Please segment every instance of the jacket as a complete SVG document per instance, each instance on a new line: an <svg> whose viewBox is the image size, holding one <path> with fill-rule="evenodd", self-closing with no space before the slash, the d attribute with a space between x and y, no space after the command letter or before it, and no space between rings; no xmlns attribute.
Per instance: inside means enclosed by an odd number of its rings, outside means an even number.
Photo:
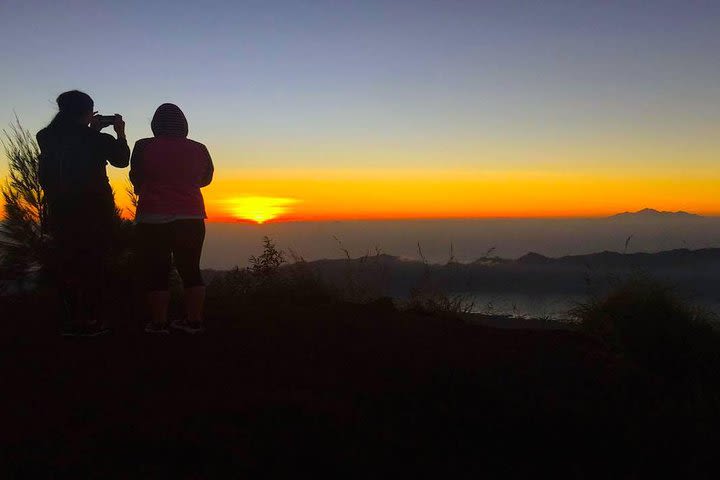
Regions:
<svg viewBox="0 0 720 480"><path fill-rule="evenodd" d="M163 104L157 109L151 124L155 137L138 140L134 147L131 159L130 179L139 198L136 215L140 216L148 214L201 216L206 217L204 202L200 189L212 181L214 167L209 152L203 144L186 138L188 131L187 122L181 110L173 104Z"/></svg>

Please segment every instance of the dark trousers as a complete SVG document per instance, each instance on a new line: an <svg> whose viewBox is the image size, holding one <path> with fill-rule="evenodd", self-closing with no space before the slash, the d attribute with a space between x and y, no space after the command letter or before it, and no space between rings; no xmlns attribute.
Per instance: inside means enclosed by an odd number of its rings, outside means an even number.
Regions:
<svg viewBox="0 0 720 480"><path fill-rule="evenodd" d="M52 256L49 262L50 272L59 289L65 308L65 317L64 322L67 327L88 325L99 321L101 305L105 288L107 263L112 244L114 214L114 203L111 195L78 195L59 198L50 198L48 202L48 230L52 237Z"/></svg>
<svg viewBox="0 0 720 480"><path fill-rule="evenodd" d="M200 260L205 234L205 225L203 219L187 219L163 223L138 223L137 228L137 245L138 257L145 287L150 291L156 291L169 290L169 275L173 261L182 280L185 288L204 286L200 271Z"/></svg>

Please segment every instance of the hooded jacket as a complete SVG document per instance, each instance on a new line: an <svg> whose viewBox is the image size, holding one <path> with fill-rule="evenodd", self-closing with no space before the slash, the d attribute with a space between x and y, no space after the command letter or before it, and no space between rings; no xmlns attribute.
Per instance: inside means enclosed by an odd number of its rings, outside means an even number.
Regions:
<svg viewBox="0 0 720 480"><path fill-rule="evenodd" d="M192 216L207 217L200 188L211 183L214 169L210 154L204 145L187 138L188 130L187 120L180 108L173 104L166 103L158 107L150 124L155 137L138 140L134 146L131 159L130 179L139 198L136 215L139 219L144 215Z"/></svg>

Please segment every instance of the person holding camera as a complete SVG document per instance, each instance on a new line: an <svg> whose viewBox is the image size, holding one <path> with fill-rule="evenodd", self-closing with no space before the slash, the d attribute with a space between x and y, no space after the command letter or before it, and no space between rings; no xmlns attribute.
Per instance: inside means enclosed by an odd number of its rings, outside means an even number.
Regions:
<svg viewBox="0 0 720 480"><path fill-rule="evenodd" d="M65 308L64 334L94 335L106 332L100 318L100 311L104 282L105 263L111 246L113 225L117 216L113 194L106 172L107 163L119 168L128 167L130 152L125 136L125 123L120 115L98 116L92 98L84 92L73 90L62 93L57 99L59 111L47 127L38 132L36 136L40 151L38 175L47 203L47 231L51 236L54 249L53 273L58 283ZM99 131L111 124L118 138Z"/></svg>
<svg viewBox="0 0 720 480"><path fill-rule="evenodd" d="M176 267L184 285L187 319L176 320L171 326L189 333L198 333L202 331L202 313L205 295L205 289L200 270L200 260L205 234L205 223L206 213L201 188L211 183L214 170L213 163L207 148L201 143L188 139L188 124L185 116L179 107L169 102L158 107L151 122L151 127L154 137L138 140L134 146L131 161L130 179L139 198L136 214L138 253L148 297L151 319L144 331L150 333L167 333L167 314L169 299L169 276L172 263Z"/></svg>

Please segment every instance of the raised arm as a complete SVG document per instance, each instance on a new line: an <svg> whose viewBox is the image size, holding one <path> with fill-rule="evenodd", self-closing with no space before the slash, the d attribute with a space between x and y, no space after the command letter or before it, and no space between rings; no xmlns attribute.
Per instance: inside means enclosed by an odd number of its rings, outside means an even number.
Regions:
<svg viewBox="0 0 720 480"><path fill-rule="evenodd" d="M130 156L130 152L125 135L125 123L120 115L116 114L113 126L117 136L117 140L108 134L102 134L102 145L103 153L110 164L118 168L123 168L128 166Z"/></svg>
<svg viewBox="0 0 720 480"><path fill-rule="evenodd" d="M199 182L199 187L204 187L208 185L212 182L214 171L214 166L209 152L206 147L202 144L202 150L205 158L204 159L205 164L204 169L204 173Z"/></svg>
<svg viewBox="0 0 720 480"><path fill-rule="evenodd" d="M101 146L103 155L112 166L119 168L128 167L130 155L130 150L126 140L124 137L115 138L108 134L101 133Z"/></svg>

